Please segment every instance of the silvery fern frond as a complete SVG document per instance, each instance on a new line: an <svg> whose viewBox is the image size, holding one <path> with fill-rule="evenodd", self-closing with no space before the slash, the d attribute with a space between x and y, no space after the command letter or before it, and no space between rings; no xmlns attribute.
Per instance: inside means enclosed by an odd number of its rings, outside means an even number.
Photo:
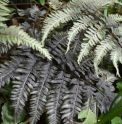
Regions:
<svg viewBox="0 0 122 124"><path fill-rule="evenodd" d="M91 48L91 46L87 43L82 43L81 48L81 50L78 56L78 60L77 60L80 65L81 60L84 58L84 57L88 55Z"/></svg>
<svg viewBox="0 0 122 124"><path fill-rule="evenodd" d="M122 64L122 60L120 58L122 54L122 49L118 47L115 47L111 52L111 59L115 68L116 68L117 74L120 78L120 76L118 66L118 62L121 62Z"/></svg>
<svg viewBox="0 0 122 124"><path fill-rule="evenodd" d="M84 57L88 55L90 50L93 46L97 45L97 43L99 43L103 38L104 40L105 35L105 31L104 26L103 24L97 25L96 23L95 28L92 24L90 27L89 29L88 27L88 31L87 29L85 35L84 33L85 37L84 40L88 42L86 43L82 43L81 45L81 49L80 53L78 57L78 63L80 63L83 58Z"/></svg>
<svg viewBox="0 0 122 124"><path fill-rule="evenodd" d="M106 19L106 24L109 26L113 26L111 25L115 26L120 22L122 21L122 16L117 14L109 14Z"/></svg>
<svg viewBox="0 0 122 124"><path fill-rule="evenodd" d="M122 30L121 26L120 26L116 28L112 28L112 32L117 38L117 36L122 37Z"/></svg>
<svg viewBox="0 0 122 124"><path fill-rule="evenodd" d="M60 23L67 23L68 21L72 21L73 25L70 29L67 37L68 41L67 46L66 53L69 51L70 47L71 44L75 37L80 34L81 35L80 40L81 38L81 48L79 52L78 59L79 60L77 60L79 64L83 59L86 56L92 51L93 53L96 52L96 51L94 51L100 43L102 48L103 46L101 42L108 40L106 37L107 34L112 35L114 35L115 39L119 39L120 45L121 43L120 37L121 35L121 24L122 19L121 15L117 14L112 14L112 13L105 17L104 14L104 9L108 7L108 6L112 6L116 3L120 5L122 5L122 3L117 0L101 0L103 1L97 0L71 0L70 2L66 4L67 5L63 7L57 11L53 11L45 21L44 26L42 32L43 34L42 41L44 45L44 40L46 39L48 35L52 30L60 25ZM96 68L100 63L104 55L105 56L107 54L107 50L104 54L102 53L98 58L100 57L99 62L97 61L94 61L95 65ZM97 56L95 54L95 60ZM114 43L117 44L118 41ZM99 52L101 51L97 50Z"/></svg>
<svg viewBox="0 0 122 124"><path fill-rule="evenodd" d="M74 24L68 33L68 39L69 41L67 47L67 53L69 50L69 46L70 48L71 41L73 41L75 37L80 31L84 30L89 26L90 26L91 23L92 25L94 17L90 16L85 16L85 15L78 20L76 21L78 22L74 22Z"/></svg>
<svg viewBox="0 0 122 124"><path fill-rule="evenodd" d="M1 0L0 3L0 27L4 27L5 25L2 23L7 20L8 20L6 16L8 16L10 13L11 12L10 9L9 10L6 6L9 2L9 0Z"/></svg>
<svg viewBox="0 0 122 124"><path fill-rule="evenodd" d="M99 43L101 44L97 46L95 52L94 65L96 73L98 74L98 66L100 63L102 59L107 53L108 52L112 50L115 46L114 42L113 42L111 37L112 36L108 37L104 40Z"/></svg>
<svg viewBox="0 0 122 124"><path fill-rule="evenodd" d="M54 9L55 10L59 9L63 3L63 2L58 1L60 0L49 0L49 3L50 7Z"/></svg>
<svg viewBox="0 0 122 124"><path fill-rule="evenodd" d="M65 23L71 20L79 18L79 17L81 14L81 10L78 8L64 8L66 9L59 10L55 12L51 13L49 17L47 17L44 23L44 25L42 31L43 35L42 37L42 41L41 41L43 45L44 43L44 42L48 35L52 30L60 25L60 23Z"/></svg>
<svg viewBox="0 0 122 124"><path fill-rule="evenodd" d="M7 28L4 28L0 29L0 40L4 43L8 42L8 43L12 44L23 45L29 46L34 49L38 51L48 58L50 61L51 59L51 57L47 49L43 48L43 45L35 39L31 37L25 32L21 29L20 28L20 27L11 26Z"/></svg>

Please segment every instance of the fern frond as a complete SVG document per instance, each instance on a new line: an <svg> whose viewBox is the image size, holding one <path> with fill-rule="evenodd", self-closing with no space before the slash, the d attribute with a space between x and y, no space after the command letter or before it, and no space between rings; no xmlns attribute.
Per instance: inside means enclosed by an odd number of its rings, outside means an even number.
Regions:
<svg viewBox="0 0 122 124"><path fill-rule="evenodd" d="M81 110L82 101L82 97L80 93L82 90L82 85L84 84L83 82L78 80L74 78L74 79L71 80L71 85L74 84L68 93L68 90L67 93L64 97L64 99L63 97L64 102L61 108L62 109L61 113L63 114L62 117L64 123L68 123L68 118L69 120L73 120L73 119Z"/></svg>
<svg viewBox="0 0 122 124"><path fill-rule="evenodd" d="M58 1L60 0L49 0L49 3L50 7L54 9L55 10L59 9L63 3L63 2Z"/></svg>
<svg viewBox="0 0 122 124"><path fill-rule="evenodd" d="M121 38L122 34L122 29L120 25L118 28L112 28L112 33L116 36L120 36Z"/></svg>
<svg viewBox="0 0 122 124"><path fill-rule="evenodd" d="M54 89L50 91L50 93L48 97L49 99L46 105L48 117L48 120L50 124L52 123L55 124L61 124L61 117L60 110L60 106L62 102L63 101L59 98L63 96L61 94L62 90L61 92L62 87L61 87L57 85L57 88L56 87L54 91ZM58 88L59 87L59 90Z"/></svg>
<svg viewBox="0 0 122 124"><path fill-rule="evenodd" d="M102 113L104 112L104 113L108 111L111 103L116 95L112 92L115 90L112 84L116 79L117 81L117 79L113 74L109 73L106 75L106 74L103 76L102 77L97 84L98 85L96 85L99 90L101 90L104 95L104 97L99 91L95 96L95 100L97 101L98 105L99 108ZM109 95L109 99L108 97Z"/></svg>
<svg viewBox="0 0 122 124"><path fill-rule="evenodd" d="M117 74L120 78L120 76L118 66L118 62L120 61L120 57L122 54L122 49L117 47L115 48L111 51L111 59L115 68L116 68ZM122 61L121 60L121 62L122 62Z"/></svg>
<svg viewBox="0 0 122 124"><path fill-rule="evenodd" d="M94 65L96 73L98 73L98 66L100 63L102 59L107 53L108 51L112 50L112 49L115 45L111 38L112 37L107 37L107 38L99 43L101 44L97 46L95 51L96 53L95 52Z"/></svg>
<svg viewBox="0 0 122 124"><path fill-rule="evenodd" d="M89 43L82 43L81 45L81 49L80 53L78 57L78 64L80 64L80 63L83 58L84 57L88 55L91 48L101 41L103 38L104 40L105 34L105 30L103 29L104 25L103 24L97 25L98 24L94 25L97 27L91 26L90 27L88 30L89 31L85 31L87 32L83 35L85 35L84 41L85 40Z"/></svg>
<svg viewBox="0 0 122 124"><path fill-rule="evenodd" d="M95 44L97 43L105 38L105 33L104 24L100 23L98 24L93 25L95 26L92 25L90 26L84 35L85 35L84 41L88 41L89 45L93 47L93 46L97 45Z"/></svg>
<svg viewBox="0 0 122 124"><path fill-rule="evenodd" d="M81 17L78 21L77 19L77 23L76 21L73 26L68 33L68 39L69 41L67 47L67 51L66 52L70 51L69 50L69 46L70 48L71 41L73 41L75 37L80 31L85 30L92 22L93 24L93 19L95 19L91 16L85 16Z"/></svg>
<svg viewBox="0 0 122 124"><path fill-rule="evenodd" d="M102 10L108 6L113 5L115 3L119 3L121 6L121 2L120 2L117 0L106 0L108 1L104 0L100 1L101 0L81 0L83 1L79 0L71 0L69 4L67 5L71 7L76 7L81 9L83 11L87 13L87 12L94 13L99 12L97 13L101 12L98 10ZM86 9L89 8L91 9Z"/></svg>
<svg viewBox="0 0 122 124"><path fill-rule="evenodd" d="M23 64L22 62L18 68L17 68L15 72L16 72L15 80L11 83L15 84L13 85L13 89L11 93L12 93L11 98L12 102L13 100L12 106L14 109L15 119L15 123L17 123L17 119L18 115L22 112L24 105L25 107L25 102L26 102L28 97L28 93L33 89L33 85L35 84L35 78L33 74L33 69L34 69L36 64L35 61L31 60L33 59L28 59L24 61L23 60Z"/></svg>
<svg viewBox="0 0 122 124"><path fill-rule="evenodd" d="M42 44L44 44L44 42L50 32L51 31L55 28L59 26L61 22L62 23L65 23L73 19L77 19L81 14L81 12L79 8L75 9L77 8L67 8L65 9L59 10L55 12L51 13L49 17L47 17L44 23L44 25L42 31L43 35L42 40Z"/></svg>
<svg viewBox="0 0 122 124"><path fill-rule="evenodd" d="M6 43L8 40L8 43L12 44L12 43L20 45L24 45L29 46L34 49L38 51L48 58L50 61L51 59L51 57L47 49L43 48L43 45L34 39L32 38L26 33L22 30L21 31L20 27L11 26L7 28L4 28L0 29L0 41L1 39L3 43Z"/></svg>
<svg viewBox="0 0 122 124"><path fill-rule="evenodd" d="M50 64L52 63L47 62L49 63L42 63L41 67L40 67L41 69L39 73L40 75L40 77L37 83L34 88L34 89L31 93L32 95L30 103L30 113L31 117L30 120L30 124L35 124L40 118L40 116L43 112L43 110L45 107L47 96L48 91L50 87L49 83L51 82L52 78L54 75L56 71L56 68L55 67Z"/></svg>
<svg viewBox="0 0 122 124"><path fill-rule="evenodd" d="M94 112L96 116L97 114L97 104L95 100L94 99L93 97L92 99L93 95L92 97L88 98L84 104L84 107L83 105L82 110L84 110L88 108L89 108L93 111L91 112Z"/></svg>
<svg viewBox="0 0 122 124"><path fill-rule="evenodd" d="M6 62L5 64L1 65L0 66L1 66L0 69L0 87L5 85L6 84L10 83L10 79L13 78L14 74L14 73L16 69L22 61L22 58L17 57L19 58L15 58L10 62Z"/></svg>
<svg viewBox="0 0 122 124"><path fill-rule="evenodd" d="M12 45L8 43L6 44L5 44L2 42L0 42L0 55L4 53L7 53L10 48L11 50Z"/></svg>
<svg viewBox="0 0 122 124"><path fill-rule="evenodd" d="M7 16L10 14L10 11L6 6L9 1L7 0L1 0L0 3L0 23L3 24L1 22L8 20L6 17Z"/></svg>
<svg viewBox="0 0 122 124"><path fill-rule="evenodd" d="M122 16L117 14L109 14L107 18L106 19L106 24L111 26L112 24L113 26L117 24L117 23L122 21Z"/></svg>
<svg viewBox="0 0 122 124"><path fill-rule="evenodd" d="M49 99L47 104L46 107L48 111L47 112L48 116L49 114L48 119L50 124L52 123L55 124L60 124L61 122L61 116L60 112L61 106L63 101L62 100L65 95L65 91L67 91L68 90L66 86L68 81L70 81L70 75L66 74L62 71L60 72L56 75L55 81L54 79L53 81L52 79L51 84L55 84L53 90L51 91L49 97L48 95L48 99Z"/></svg>
<svg viewBox="0 0 122 124"><path fill-rule="evenodd" d="M40 115L42 114L45 107L46 101L47 96L45 95L47 95L49 86L46 84L44 86L43 82L42 84L39 82L37 82L34 87L32 92L31 93L32 97L31 95L30 104L30 113L29 113L31 117L30 120L30 124L35 124L39 119L40 121Z"/></svg>
<svg viewBox="0 0 122 124"><path fill-rule="evenodd" d="M87 43L82 43L81 48L81 50L79 54L78 58L77 62L78 60L78 64L80 64L80 63L83 58L84 57L88 55L91 48L91 46Z"/></svg>

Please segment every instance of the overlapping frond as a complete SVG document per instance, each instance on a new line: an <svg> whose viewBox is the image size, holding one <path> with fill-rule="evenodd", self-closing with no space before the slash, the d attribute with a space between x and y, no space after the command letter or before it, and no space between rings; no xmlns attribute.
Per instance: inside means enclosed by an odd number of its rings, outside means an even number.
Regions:
<svg viewBox="0 0 122 124"><path fill-rule="evenodd" d="M15 119L15 123L17 123L17 119L18 115L22 112L24 105L25 107L25 102L27 101L28 95L31 89L32 91L33 87L34 83L35 85L35 78L33 72L33 70L35 66L35 61L33 61L30 59L23 61L16 70L15 73L16 71L16 75L14 81L12 83L14 84L13 87L11 98L12 102L13 100L12 106L14 109Z"/></svg>
<svg viewBox="0 0 122 124"><path fill-rule="evenodd" d="M54 9L55 10L59 9L63 3L64 2L62 2L58 0L49 0L49 3L50 7Z"/></svg>
<svg viewBox="0 0 122 124"><path fill-rule="evenodd" d="M17 69L19 65L22 61L22 58L16 57L18 58L14 58L11 62L7 62L3 64L0 65L0 87L5 85L6 84L10 83L10 79L14 77L15 73L14 75L15 69Z"/></svg>
<svg viewBox="0 0 122 124"><path fill-rule="evenodd" d="M70 80L70 75L66 74L66 73L62 71L60 72L56 75L55 79L51 81L51 84L54 84L54 86L50 92L50 96L49 94L48 99L47 103L48 102L46 106L47 110L47 114L49 115L48 118L50 124L52 123L55 124L60 124L61 122L61 114L60 114L62 102L63 102L63 97L65 96L65 92L68 90L67 85L67 84L71 79Z"/></svg>
<svg viewBox="0 0 122 124"><path fill-rule="evenodd" d="M92 47L98 44L96 43L99 43L103 38L104 40L105 34L105 32L103 28L104 27L103 24L98 25L96 24L94 28L94 26L90 26L90 27L86 32L84 35L85 35L85 36L84 40L88 42L89 43L82 43L81 45L81 49L80 53L78 57L78 63L80 63L83 58L84 57L88 55L91 48L94 48Z"/></svg>
<svg viewBox="0 0 122 124"><path fill-rule="evenodd" d="M35 84L34 89L31 93L32 94L30 102L30 116L31 116L30 120L30 124L35 124L39 119L41 114L42 114L45 107L48 92L49 92L50 87L49 83L50 83L56 71L56 68L55 67L50 64L52 63L47 62L49 63L44 64L43 62L42 65L39 67L42 69L38 69L39 71L40 78L39 78L37 83Z"/></svg>
<svg viewBox="0 0 122 124"><path fill-rule="evenodd" d="M111 59L115 68L116 68L117 74L120 78L120 76L118 66L118 62L121 62L122 64L122 60L120 58L122 54L122 49L118 47L115 47L111 52Z"/></svg>
<svg viewBox="0 0 122 124"><path fill-rule="evenodd" d="M107 53L108 52L112 50L112 49L115 45L111 38L112 37L108 37L99 44L101 45L98 45L95 51L96 52L94 62L94 66L97 74L98 70L98 66L100 63L102 59Z"/></svg>
<svg viewBox="0 0 122 124"><path fill-rule="evenodd" d="M20 27L11 26L7 28L4 28L0 29L0 38L3 43L6 43L8 41L10 44L15 43L13 44L24 45L29 46L34 49L38 51L44 55L50 60L51 60L51 57L47 49L43 48L43 44L42 46L41 43L32 38L26 33L22 30L21 31Z"/></svg>
<svg viewBox="0 0 122 124"><path fill-rule="evenodd" d="M106 24L112 26L112 25L114 26L118 25L116 24L122 21L122 16L117 14L109 14L107 18L106 19Z"/></svg>
<svg viewBox="0 0 122 124"><path fill-rule="evenodd" d="M12 77L10 76L9 81L12 80L13 86L11 99L13 102L13 108L17 117L23 109L30 93L30 124L35 124L39 120L41 115L46 108L47 111L48 119L50 124L54 123L58 124L63 121L64 124L70 124L69 120L74 120L79 112L86 106L85 101L89 99L93 96L94 100L92 104L92 110L96 111L96 104L98 105L97 107L102 113L107 111L113 99L115 94L113 93L112 82L116 80L115 75L107 75L109 76L102 75L98 77L94 74L93 65L90 58L85 59L81 62L80 67L76 61L76 57L74 53L69 53L65 55L66 45L67 38L65 39L61 33L58 37L54 36L48 45L49 50L53 57L53 61L51 62L44 58L38 54L32 54L31 49L23 46L19 47L9 54L14 57L19 56L22 60L22 62L18 64L13 69L12 66L9 72L8 64L2 67L11 74L15 73ZM6 75L5 79L9 78L9 75ZM108 103L107 107L105 103ZM3 79L1 83L3 83Z"/></svg>
<svg viewBox="0 0 122 124"><path fill-rule="evenodd" d="M76 85L73 85L69 92L66 92L66 94L63 99L64 101L64 102L61 108L62 109L61 114L62 112L62 118L64 123L68 124L69 122L69 120L73 120L73 117L74 119L76 115L81 111L82 101L82 94L80 93L82 90L82 86L79 86L84 84L85 83L76 79L72 79L71 81L71 85L74 84Z"/></svg>
<svg viewBox="0 0 122 124"><path fill-rule="evenodd" d="M69 41L67 47L67 53L69 50L69 46L70 48L71 41L73 41L75 37L80 31L85 30L92 22L93 24L92 20L93 22L93 17L91 16L84 16L78 20L77 19L77 23L76 21L73 26L68 33L68 39Z"/></svg>
<svg viewBox="0 0 122 124"><path fill-rule="evenodd" d="M12 46L13 45L8 43L4 44L3 42L0 42L0 55L8 52L8 50L10 50Z"/></svg>
<svg viewBox="0 0 122 124"><path fill-rule="evenodd" d="M6 21L7 20L8 20L6 16L8 16L10 13L11 12L6 6L9 1L7 0L1 0L0 3L0 28L5 26L2 22Z"/></svg>
<svg viewBox="0 0 122 124"><path fill-rule="evenodd" d="M74 27L69 31L73 31L71 38L70 50L66 55L65 53L67 46L68 40L67 36L67 32L59 33L53 33L46 42L46 51L43 47L41 43L37 42L41 37L37 30L29 25L30 31L30 35L37 39L35 40L22 31L19 27L9 27L8 30L6 28L0 29L1 40L5 43L8 43L20 45L27 45L25 46L20 46L16 46L16 49L13 49L8 53L10 58L14 58L6 64L1 64L0 73L0 82L2 87L6 83L12 82L13 86L11 99L13 102L12 106L13 106L15 114L15 122L17 122L17 117L23 109L29 96L30 98L29 103L30 101L30 124L36 124L44 110L47 109L47 117L49 121L49 124L58 124L62 122L62 120L64 124L70 124L69 120L77 120L77 115L80 111L85 109L89 107L90 100L92 102L90 107L92 111L97 114L97 110L103 113L108 112L110 105L116 94L114 92L113 82L117 79L114 75L98 68L99 64L102 59L108 52L111 53L111 58L116 69L118 68L117 64L118 62L122 63L122 56L117 56L121 54L121 34L120 30L117 36L117 30L113 28L108 28L106 22L105 23L106 17L104 20L98 17L101 15L104 18L102 14L103 8L111 4L117 0L104 0L99 2L99 0L72 0L70 3L60 10L51 14L46 20L43 30L44 35L41 41L44 41L47 37L48 33L61 24L72 20L76 29L76 31ZM32 7L33 11L30 7L29 12L34 12L29 19L32 21L36 21L40 15L40 10ZM34 51L30 47L25 47L29 46L39 51L43 54L50 59L50 56L47 50L48 49L52 57L52 61L45 59L45 57ZM77 56L80 51L79 64L76 62ZM94 64L92 60L91 60L94 55L90 56L90 55L95 52ZM97 76L94 71L93 67L94 65L98 72ZM91 6L91 10L87 10L85 9ZM118 52L115 52L117 47L119 46ZM77 27L80 23L82 27ZM16 32L11 32L12 29ZM36 15L37 10L39 13ZM86 57L89 53L89 56L90 57ZM100 8L100 3L102 7ZM28 26L25 28L28 29ZM113 36L116 35L116 38ZM99 9L96 13L97 9ZM92 20L90 25L90 21ZM81 48L79 47L81 44Z"/></svg>
<svg viewBox="0 0 122 124"><path fill-rule="evenodd" d="M75 9L77 8L64 8L66 9L56 11L56 12L51 13L49 17L47 17L44 23L44 26L42 30L43 35L42 40L43 45L44 43L44 42L50 32L51 31L55 28L59 26L61 22L62 23L65 23L73 19L77 19L81 14L81 12L79 8Z"/></svg>
<svg viewBox="0 0 122 124"><path fill-rule="evenodd" d="M85 56L87 56L92 50L93 54L96 52L95 55L95 60L94 62L95 68L97 71L97 66L98 66L105 55L112 50L113 47L110 49L104 47L104 50L106 51L102 51L102 49L105 43L102 42L107 40L111 45L111 41L113 41L113 43L116 38L116 40L121 36L122 36L121 24L122 19L121 15L117 14L112 14L114 13L109 14L105 17L104 13L104 9L115 4L116 3L122 5L122 3L117 0L91 0L71 0L68 4L57 11L53 11L47 18L44 23L44 26L42 32L43 34L42 41L44 44L44 41L52 30L60 25L60 23L67 23L68 21L72 21L73 25L70 29L67 37L68 41L67 46L66 53L69 51L71 43L75 38L76 36L80 34L81 46L78 57L78 61L79 65ZM110 42L106 35L106 34L112 35L110 36L113 37ZM118 44L122 45L121 43L117 43L117 42L121 42L121 40L115 41L115 43L118 47ZM115 67L117 70L117 75L118 73L118 68L117 66ZM59 3L59 1L56 2ZM99 52L100 54L100 55L98 54ZM112 61L114 60L112 59L111 59ZM115 65L118 63L114 64Z"/></svg>

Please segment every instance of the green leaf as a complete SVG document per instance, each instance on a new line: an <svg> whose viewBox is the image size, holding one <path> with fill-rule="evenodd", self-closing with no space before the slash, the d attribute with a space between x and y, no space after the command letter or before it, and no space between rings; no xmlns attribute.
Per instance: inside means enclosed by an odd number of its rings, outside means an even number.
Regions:
<svg viewBox="0 0 122 124"><path fill-rule="evenodd" d="M78 115L78 119L79 119L83 120L81 119L85 118L85 122L84 120L83 124L95 124L97 121L96 116L90 109L89 107L88 109L81 111Z"/></svg>
<svg viewBox="0 0 122 124"><path fill-rule="evenodd" d="M36 2L36 0L29 0L32 2Z"/></svg>
<svg viewBox="0 0 122 124"><path fill-rule="evenodd" d="M121 91L122 91L122 82L118 82L117 84L117 88Z"/></svg>
<svg viewBox="0 0 122 124"><path fill-rule="evenodd" d="M9 121L9 124L14 124L14 114L13 109L10 108L10 102L7 102L3 105L1 115L2 113L2 120L3 120L2 124L8 124ZM22 121L25 117L26 114L25 111L26 110L22 111L22 114L21 112L18 118L18 123Z"/></svg>
<svg viewBox="0 0 122 124"><path fill-rule="evenodd" d="M45 4L45 0L39 0L42 6L43 5Z"/></svg>
<svg viewBox="0 0 122 124"><path fill-rule="evenodd" d="M104 10L104 15L106 19L108 15L108 11L109 7L106 7Z"/></svg>
<svg viewBox="0 0 122 124"><path fill-rule="evenodd" d="M111 124L122 124L122 119L120 117L116 117L111 120Z"/></svg>
<svg viewBox="0 0 122 124"><path fill-rule="evenodd" d="M109 107L111 108L108 113L104 114L103 116L99 118L100 122L99 120L98 124L108 124L109 120L110 122L112 118L113 120L113 118L121 113L122 113L122 107L121 106L122 102L122 98L113 108ZM116 100L115 99L115 101L116 101ZM113 101L113 103L114 103L114 102Z"/></svg>

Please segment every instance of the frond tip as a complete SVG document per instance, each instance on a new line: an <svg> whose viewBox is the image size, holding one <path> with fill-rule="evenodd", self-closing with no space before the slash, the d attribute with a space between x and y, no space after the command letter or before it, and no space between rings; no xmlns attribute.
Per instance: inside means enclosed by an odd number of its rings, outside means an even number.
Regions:
<svg viewBox="0 0 122 124"><path fill-rule="evenodd" d="M60 10L55 12L49 15L51 16L47 17L44 23L44 26L42 30L43 35L42 40L43 45L44 43L44 42L48 35L52 30L60 25L60 23L64 23L74 19L79 18L77 17L81 15L81 12L79 8L75 9L77 8L67 8L61 11Z"/></svg>
<svg viewBox="0 0 122 124"><path fill-rule="evenodd" d="M4 28L0 29L0 40L5 43L8 41L10 44L25 45L30 47L38 51L48 58L50 61L51 59L51 57L47 49L43 48L43 45L35 39L30 37L28 34L21 29L20 28L20 27L11 26L7 28Z"/></svg>

